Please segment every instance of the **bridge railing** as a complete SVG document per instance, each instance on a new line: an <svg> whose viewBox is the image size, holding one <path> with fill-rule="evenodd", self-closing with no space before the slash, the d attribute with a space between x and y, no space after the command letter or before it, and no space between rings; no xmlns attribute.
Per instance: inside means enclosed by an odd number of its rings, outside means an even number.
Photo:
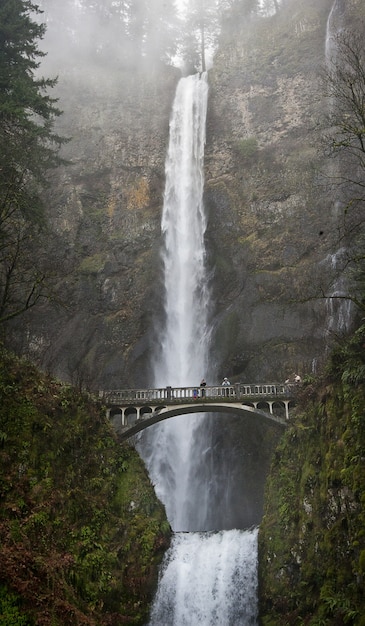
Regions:
<svg viewBox="0 0 365 626"><path fill-rule="evenodd" d="M237 383L227 386L222 385L201 387L197 386L193 387L174 387L168 386L164 388L150 389L132 389L103 391L99 393L101 399L109 403L124 403L173 402L177 402L210 399L217 399L240 400L248 397L255 398L263 397L280 398L292 397L298 388L298 384L290 383L274 383L252 384Z"/></svg>

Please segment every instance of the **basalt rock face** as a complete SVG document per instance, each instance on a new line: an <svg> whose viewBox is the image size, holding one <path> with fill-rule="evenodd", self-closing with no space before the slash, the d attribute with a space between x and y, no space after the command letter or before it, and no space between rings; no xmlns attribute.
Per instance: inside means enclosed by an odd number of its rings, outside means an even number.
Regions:
<svg viewBox="0 0 365 626"><path fill-rule="evenodd" d="M333 245L336 217L333 213L333 197L326 192L324 164L319 155L318 124L325 104L318 85L318 68L325 65L326 22L333 2L319 2L291 3L291 9L267 20L251 21L234 42L222 47L211 76L210 114L208 132L206 196L210 214L209 237L212 263L215 269L215 286L218 311L216 340L230 376L248 380L285 378L294 371L308 372L325 352L328 312L325 299L310 299L327 291L332 279L328 260Z"/></svg>
<svg viewBox="0 0 365 626"><path fill-rule="evenodd" d="M337 0L286 1L277 15L228 26L227 32L223 31L221 46L209 79L211 85L206 157L206 202L209 213L208 238L211 264L214 271L216 314L214 341L223 371L235 380L283 379L297 370L303 374L320 369L332 336L350 330L354 312L345 301L326 297L346 293L345 278L340 269L345 238L339 245L337 236L345 210L339 187L335 182L337 167L345 167L325 157L325 120L333 103L325 95L325 75L332 60L334 38L341 29L354 27L355 22L364 18L364 9L357 0L346 4ZM232 28L237 35L232 39Z"/></svg>
<svg viewBox="0 0 365 626"><path fill-rule="evenodd" d="M333 0L287 1L278 15L226 26L210 77L210 94L207 129L205 201L209 216L207 235L208 258L214 296L212 357L218 375L228 375L234 380L282 379L296 370L310 372L325 352L328 329L339 330L339 311L330 311L326 299L311 299L334 288L336 212L334 198L326 186L326 167L319 153L318 123L325 106L318 82L318 68L325 63L326 24ZM159 277L160 221L164 183L164 164L167 146L169 117L179 71L165 68L154 76L143 73L132 77L115 68L94 68L93 72L63 71L59 79L60 106L64 111L58 130L73 139L64 147L64 155L71 163L54 173L47 198L51 226L42 254L54 271L54 289L58 306L47 304L18 321L9 332L10 343L42 366L58 375L94 389L147 385L155 319L161 310ZM342 316L342 327L349 321Z"/></svg>
<svg viewBox="0 0 365 626"><path fill-rule="evenodd" d="M64 112L60 122L59 132L71 139L61 153L69 163L54 173L46 199L50 222L50 229L43 253L48 263L52 263L55 279L53 286L58 306L47 304L22 320L22 332L16 324L16 344L41 366L72 382L95 389L146 384L148 334L158 292L160 219L164 182L164 166L170 111L175 89L180 73L172 69L164 71L162 78L156 79L143 73L135 75L121 73L116 68L96 67L92 71L80 76L80 68L60 74L58 86L59 104Z"/></svg>

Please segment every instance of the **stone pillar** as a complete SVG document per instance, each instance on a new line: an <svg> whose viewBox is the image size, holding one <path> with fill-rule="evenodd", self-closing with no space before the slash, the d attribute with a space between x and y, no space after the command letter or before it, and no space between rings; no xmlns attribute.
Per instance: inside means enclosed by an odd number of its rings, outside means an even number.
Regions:
<svg viewBox="0 0 365 626"><path fill-rule="evenodd" d="M287 400L282 401L284 402L285 407L286 419L289 420L289 401Z"/></svg>

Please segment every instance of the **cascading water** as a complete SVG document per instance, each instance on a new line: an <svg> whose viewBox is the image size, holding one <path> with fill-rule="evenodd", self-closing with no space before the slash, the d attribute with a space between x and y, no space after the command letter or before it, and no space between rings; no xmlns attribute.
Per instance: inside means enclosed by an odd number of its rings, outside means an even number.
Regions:
<svg viewBox="0 0 365 626"><path fill-rule="evenodd" d="M155 383L163 385L168 383L174 386L179 384L192 385L198 384L207 366L208 344L208 316L209 294L206 275L204 238L206 226L206 220L202 203L204 181L203 170L205 139L205 125L208 87L206 75L201 76L197 75L182 79L178 84L170 126L170 140L166 168L166 181L162 221L162 230L165 246L163 253L166 321L161 343L161 354L155 362Z"/></svg>
<svg viewBox="0 0 365 626"><path fill-rule="evenodd" d="M325 47L325 58L327 66L331 63L335 48L333 36L334 32L333 22L335 14L337 7L337 0L334 0L332 7L328 16L326 28Z"/></svg>
<svg viewBox="0 0 365 626"><path fill-rule="evenodd" d="M139 450L146 463L157 494L165 505L169 522L176 533L162 569L160 583L149 626L233 626L256 624L256 549L257 531L232 530L204 533L191 531L212 529L213 514L222 506L221 491L207 486L203 491L199 475L207 475L211 429L202 427L202 416L190 415L175 418L156 425L144 432L138 444ZM165 320L159 331L160 343L155 352L154 371L154 387L198 385L201 378L214 375L209 367L209 317L210 293L206 269L206 256L204 239L206 224L203 202L205 129L208 91L207 74L181 78L177 88L170 124L170 139L166 165L166 181L162 219L163 247L164 306Z"/></svg>
<svg viewBox="0 0 365 626"><path fill-rule="evenodd" d="M216 534L206 533L182 533L176 536L172 547L165 560L165 567L153 609L150 624L162 626L192 626L199 624L205 626L220 625L241 625L248 626L255 623L256 603L256 574L257 530L243 533L237 529Z"/></svg>
<svg viewBox="0 0 365 626"><path fill-rule="evenodd" d="M329 296L326 300L326 306L328 319L327 328L327 333L345 333L349 332L352 322L353 306L351 301L345 298L348 291L348 278L344 270L347 264L347 253L345 248L342 247L332 254L328 255L324 261L328 265L329 271L336 276L332 285L331 291ZM327 20L325 44L325 59L327 70L330 74L336 73L337 57L336 59L337 49L336 37L341 32L343 16L343 2L340 0L334 0ZM336 181L340 177L339 170L340 164L334 159L332 159L328 171L329 177ZM340 216L343 209L340 201L334 199L333 206L333 212L335 217ZM330 113L336 108L336 99L332 96L329 102L329 109ZM335 193L337 196L338 190L337 185L335 182Z"/></svg>
<svg viewBox="0 0 365 626"><path fill-rule="evenodd" d="M346 264L347 253L345 248L341 248L334 253L328 256L325 261L329 266L331 271L339 274L332 286L331 296L326 299L326 305L328 317L328 321L327 328L329 333L333 332L337 334L341 334L348 333L351 328L353 313L353 303L345 297L348 292L347 277L341 270Z"/></svg>
<svg viewBox="0 0 365 626"><path fill-rule="evenodd" d="M154 387L199 385L201 378L207 375L207 364L209 337L208 324L209 292L206 275L204 238L206 223L202 200L204 183L203 172L205 137L205 125L208 89L207 78L205 74L182 78L177 87L170 124L170 137L165 169L166 180L162 218L162 231L164 242L162 253L164 286L164 322L158 332L159 346L155 349L154 367ZM173 423L162 423L144 436L141 448L159 497L164 502L171 525L176 530L188 529L187 511L189 458L196 419L192 416L183 420L176 418Z"/></svg>

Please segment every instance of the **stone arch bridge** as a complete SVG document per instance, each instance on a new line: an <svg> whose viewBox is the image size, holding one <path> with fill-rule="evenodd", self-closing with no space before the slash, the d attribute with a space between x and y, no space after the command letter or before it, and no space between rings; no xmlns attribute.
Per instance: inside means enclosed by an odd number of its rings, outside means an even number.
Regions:
<svg viewBox="0 0 365 626"><path fill-rule="evenodd" d="M98 395L107 407L107 414L120 440L124 440L152 425L160 421L180 415L204 412L213 413L217 412L226 413L234 413L238 415L271 421L285 427L289 418L289 411L295 403L295 399L298 388L298 384L279 384L275 383L253 384L246 384L239 383L229 386L185 387L170 387L154 389L136 389L104 391Z"/></svg>

